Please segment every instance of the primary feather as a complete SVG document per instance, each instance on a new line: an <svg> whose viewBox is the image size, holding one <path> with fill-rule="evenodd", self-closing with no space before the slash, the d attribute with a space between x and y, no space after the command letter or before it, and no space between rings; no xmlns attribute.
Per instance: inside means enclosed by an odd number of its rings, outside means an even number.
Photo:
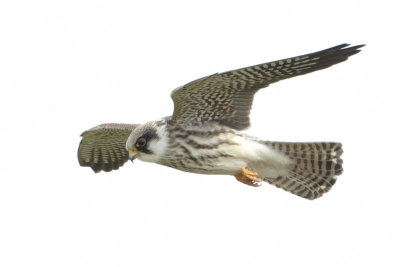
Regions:
<svg viewBox="0 0 400 267"><path fill-rule="evenodd" d="M363 45L351 46L344 44L309 54L270 62L208 76L191 82L174 90L171 95L174 102L174 111L172 116L140 125L114 124L103 124L84 132L78 151L79 165L91 167L95 172L116 170L129 159L138 158L145 161L157 163L184 171L205 174L223 174L232 175L245 184L253 185L251 178L257 174L256 181L265 181L301 197L309 199L318 198L330 190L339 175L343 172L341 156L343 151L340 143L290 143L263 141L245 135L239 132L250 126L249 116L254 95L258 90L279 81L323 69L347 60L351 56L358 53Z"/></svg>

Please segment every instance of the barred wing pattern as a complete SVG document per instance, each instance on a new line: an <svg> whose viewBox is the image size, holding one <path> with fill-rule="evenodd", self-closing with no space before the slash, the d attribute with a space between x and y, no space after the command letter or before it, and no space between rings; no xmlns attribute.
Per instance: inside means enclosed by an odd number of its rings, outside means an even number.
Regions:
<svg viewBox="0 0 400 267"><path fill-rule="evenodd" d="M209 76L196 80L181 87L173 91L171 95L174 102L174 112L171 121L182 125L187 124L200 125L205 122L210 121L215 121L237 130L243 130L250 126L249 115L253 100L254 94L260 89L266 87L270 84L282 80L326 68L346 60L351 56L359 52L363 45L359 45L351 47L347 44L344 44L313 53L262 64L235 70Z"/></svg>
<svg viewBox="0 0 400 267"><path fill-rule="evenodd" d="M340 175L343 171L342 165L343 161L340 157L343 152L341 143L296 143L274 142L266 142L267 145L287 155L293 162L289 170L289 175L272 178L264 177L263 180L267 182L301 197L309 199L314 199L318 198L330 190L336 181L336 176Z"/></svg>
<svg viewBox="0 0 400 267"><path fill-rule="evenodd" d="M81 134L82 139L78 149L78 159L81 166L91 167L94 172L106 171L107 172L118 169L120 167L128 160L128 153L126 150L126 142L132 130L139 126L135 124L101 124L86 131Z"/></svg>

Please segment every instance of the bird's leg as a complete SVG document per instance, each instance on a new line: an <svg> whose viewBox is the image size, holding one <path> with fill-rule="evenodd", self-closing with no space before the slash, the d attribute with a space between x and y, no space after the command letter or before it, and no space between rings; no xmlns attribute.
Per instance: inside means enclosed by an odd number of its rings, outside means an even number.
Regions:
<svg viewBox="0 0 400 267"><path fill-rule="evenodd" d="M241 182L248 185L256 187L260 186L261 185L257 183L264 181L262 179L258 177L258 173L257 172L253 172L250 168L246 167L241 168L241 172L235 175L236 179Z"/></svg>

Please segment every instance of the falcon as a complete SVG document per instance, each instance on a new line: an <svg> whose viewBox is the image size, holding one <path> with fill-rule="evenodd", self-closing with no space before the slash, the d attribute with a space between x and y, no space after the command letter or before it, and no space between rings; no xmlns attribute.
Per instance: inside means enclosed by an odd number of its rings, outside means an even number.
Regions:
<svg viewBox="0 0 400 267"><path fill-rule="evenodd" d="M323 69L347 60L351 56L359 52L364 45L351 46L345 43L325 50L212 75L193 81L174 90L171 95L174 105L173 115L143 124L101 124L82 133L82 138L78 150L78 159L81 166L90 167L96 172L116 170L129 160L137 159L163 165L187 172L217 175L230 175L246 185L257 187L266 182L306 199L316 199L329 191L336 181L336 177L343 172L341 155L343 151L341 143L329 142L280 142L264 141L240 132L250 126L249 115L255 93L260 89L279 81Z"/></svg>

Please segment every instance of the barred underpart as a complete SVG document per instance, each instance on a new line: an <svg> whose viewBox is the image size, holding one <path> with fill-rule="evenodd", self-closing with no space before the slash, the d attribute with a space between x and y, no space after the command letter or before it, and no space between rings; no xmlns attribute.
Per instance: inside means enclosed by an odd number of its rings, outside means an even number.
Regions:
<svg viewBox="0 0 400 267"><path fill-rule="evenodd" d="M237 132L250 127L249 116L255 93L275 82L324 69L339 63L360 52L361 45L351 46L347 44L342 44L321 51L215 74L188 83L174 90L171 95L174 105L173 115L156 122L147 123L143 125L129 124L103 124L84 132L78 150L79 165L90 167L96 172L116 170L130 158L127 150L135 150L135 143L140 135L150 130L158 134L157 138L153 138L146 144L152 149L140 151L139 159L160 164L189 172L209 174L219 174L236 175L240 168L253 165L261 169L253 169L262 175L263 180L303 198L314 199L329 191L335 182L337 176L343 173L341 155L343 153L341 143L295 143L267 142L245 138Z"/></svg>
<svg viewBox="0 0 400 267"><path fill-rule="evenodd" d="M288 175L284 177L270 178L266 177L262 179L267 182L301 197L309 199L314 199L318 198L330 190L336 181L336 176L342 174L343 170L342 165L343 161L340 157L343 152L341 143L295 143L273 142L266 142L267 145L287 155L292 161Z"/></svg>
<svg viewBox="0 0 400 267"><path fill-rule="evenodd" d="M205 124L202 128L189 126L184 128L180 125L174 124L172 121L168 126L170 144L169 146L171 151L161 159L158 163L184 171L197 173L208 174L211 172L214 174L226 174L228 170L216 168L216 160L231 158L234 156L228 153L224 147L238 145L231 138L236 135L234 131L226 127L222 127L216 124Z"/></svg>

